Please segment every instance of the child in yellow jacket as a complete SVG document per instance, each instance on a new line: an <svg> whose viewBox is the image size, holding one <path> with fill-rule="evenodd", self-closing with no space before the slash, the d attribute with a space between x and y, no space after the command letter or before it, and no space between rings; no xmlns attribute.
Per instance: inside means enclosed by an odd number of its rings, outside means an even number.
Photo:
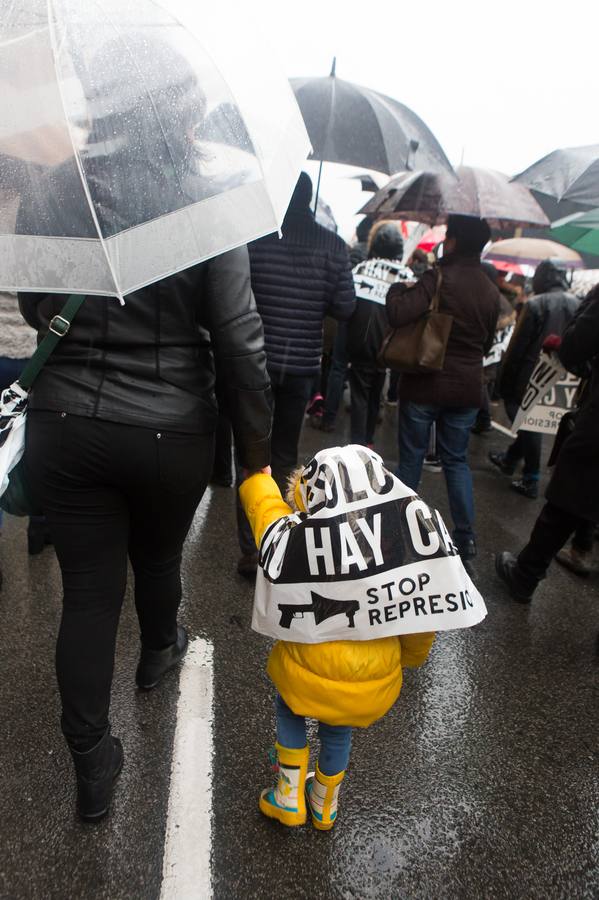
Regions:
<svg viewBox="0 0 599 900"><path fill-rule="evenodd" d="M402 683L402 666L420 666L426 659L434 639L433 630L412 634L397 634L366 640L321 640L310 637L311 643L280 640L273 647L268 662L267 671L276 688L277 751L279 771L277 786L262 792L258 806L264 814L288 826L304 825L309 807L313 825L320 830L330 830L336 821L339 788L348 765L353 727L366 727L386 714L398 698ZM404 490L407 500L419 500L384 468L380 457L365 448L347 447L324 451L291 478L288 496L290 503L284 501L274 480L267 474L254 474L241 484L240 497L261 554L258 577L273 581L272 563L277 567L277 551L265 547L277 527L280 543L279 562L290 543L287 539L294 528L310 521L310 514L336 499L337 488L327 472L336 466L336 476L352 475L351 466L361 466L372 474L376 466L379 482L373 481L376 491L382 492L391 479ZM309 753L306 737L305 717L319 720L320 751L314 776L306 784ZM325 602L338 604L328 615L336 615L344 600ZM341 587L349 596L354 588L351 582ZM335 528L338 517L325 520ZM253 620L256 629L258 592ZM314 553L322 555L325 551L317 546ZM355 566L362 569L360 559L356 557ZM374 503L386 498L374 496ZM352 614L348 605L348 624Z"/></svg>

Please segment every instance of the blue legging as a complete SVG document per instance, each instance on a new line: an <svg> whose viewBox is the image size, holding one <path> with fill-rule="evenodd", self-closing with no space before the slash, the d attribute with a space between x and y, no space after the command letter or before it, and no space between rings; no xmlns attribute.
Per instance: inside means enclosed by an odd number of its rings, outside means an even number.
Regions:
<svg viewBox="0 0 599 900"><path fill-rule="evenodd" d="M351 726L333 726L319 721L319 728L318 733L321 744L318 762L319 768L323 775L331 776L345 770L348 764L350 755L352 730ZM277 724L277 741L284 747L291 749L300 749L306 746L307 740L305 718L295 714L291 711L281 696L277 694L275 703Z"/></svg>

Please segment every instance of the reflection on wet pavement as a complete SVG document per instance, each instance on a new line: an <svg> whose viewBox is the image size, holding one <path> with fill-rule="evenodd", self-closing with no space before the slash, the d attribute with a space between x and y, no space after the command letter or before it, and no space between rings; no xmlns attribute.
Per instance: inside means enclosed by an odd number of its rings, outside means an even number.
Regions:
<svg viewBox="0 0 599 900"><path fill-rule="evenodd" d="M555 567L529 609L507 601L492 572L493 551L521 547L540 506L512 493L506 480L486 466L486 451L505 447L505 438L498 434L472 440L479 538L478 579L490 613L475 629L440 635L424 668L406 672L401 697L389 715L368 730L356 732L348 776L341 790L339 820L332 833L318 833L310 826L290 831L262 818L257 807L258 792L272 781L267 749L274 743L272 689L264 670L269 642L250 631L252 589L236 572L234 491L211 486L196 516L184 556L184 603L182 615L192 635L211 642L213 649L213 756L197 746L197 764L211 776L211 883L216 898L337 898L429 900L433 898L511 898L533 900L599 897L599 765L598 661L594 648L599 626L598 581L582 581ZM110 818L96 829L85 829L74 820L72 772L58 730L58 702L53 671L53 643L59 615L59 573L51 550L32 560L27 558L23 522L7 520L0 548L6 584L0 598L0 699L4 740L1 744L3 826L0 839L0 898L69 897L91 900L156 900L160 897L179 686L176 674L150 695L137 694L133 682L138 649L138 634L130 592L121 619L112 708L113 730L123 738L127 758ZM425 473L421 493L448 517L443 475ZM301 445L304 458L320 446L343 443L345 424L332 436L306 429ZM379 434L382 452L390 465L396 457L393 421L386 421ZM207 826L191 819L191 845L200 848Z"/></svg>

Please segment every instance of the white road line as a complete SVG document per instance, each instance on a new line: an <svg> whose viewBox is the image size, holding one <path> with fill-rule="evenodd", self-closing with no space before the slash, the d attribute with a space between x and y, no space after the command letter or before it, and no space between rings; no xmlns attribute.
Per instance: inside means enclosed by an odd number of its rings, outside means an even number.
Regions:
<svg viewBox="0 0 599 900"><path fill-rule="evenodd" d="M211 848L213 725L213 650L211 642L197 638L191 641L180 676L180 693L177 709L177 721L173 751L163 865L163 877L160 900L209 900L212 896L210 856Z"/></svg>
<svg viewBox="0 0 599 900"><path fill-rule="evenodd" d="M492 420L491 423L492 427L499 431L501 433L513 439L517 436L512 433L510 429Z"/></svg>

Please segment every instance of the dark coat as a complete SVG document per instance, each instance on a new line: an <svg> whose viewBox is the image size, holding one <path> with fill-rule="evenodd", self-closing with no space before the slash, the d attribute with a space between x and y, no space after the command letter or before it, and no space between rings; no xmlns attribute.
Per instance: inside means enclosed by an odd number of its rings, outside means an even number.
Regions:
<svg viewBox="0 0 599 900"><path fill-rule="evenodd" d="M323 319L328 315L340 321L349 319L355 307L353 282L347 247L339 236L316 223L310 208L287 212L282 228L282 239L276 233L249 244L252 285L258 309L263 321L268 368L270 372L306 376L319 372L322 349Z"/></svg>
<svg viewBox="0 0 599 900"><path fill-rule="evenodd" d="M251 291L247 251L244 247L219 256L128 295L124 307L114 298L87 296L68 334L62 339L35 383L30 403L30 409L53 410L125 424L190 433L211 433L216 430L215 369L222 372L221 385L233 426L242 466L252 470L269 463L271 415L269 381L266 373L262 326ZM63 294L19 293L19 303L25 319L43 336L52 317L60 312L67 298Z"/></svg>
<svg viewBox="0 0 599 900"><path fill-rule="evenodd" d="M574 317L565 329L559 354L560 360L569 371L589 378L584 391L574 430L564 442L546 492L547 499L557 507L584 519L599 523L599 286L595 286L580 305Z"/></svg>
<svg viewBox="0 0 599 900"><path fill-rule="evenodd" d="M503 357L499 383L501 396L506 400L519 404L524 396L530 377L538 360L545 338L551 334L561 335L573 316L579 304L577 298L558 287L553 287L546 292L534 297L524 305L508 347Z"/></svg>
<svg viewBox="0 0 599 900"><path fill-rule="evenodd" d="M444 368L442 372L422 374L402 374L400 382L400 400L423 404L432 404L444 407L480 407L482 400L483 378L483 358L491 350L500 306L499 291L485 273L477 256L465 256L451 254L441 260L439 264L442 274L442 282L439 311L451 314L454 318L447 346ZM394 284L387 294L387 312L391 327L398 327L417 320L425 313L435 292L437 273L436 268L426 272L415 285Z"/></svg>
<svg viewBox="0 0 599 900"><path fill-rule="evenodd" d="M397 281L414 281L413 272L397 260L369 259L360 263L355 267L353 275L357 301L355 310L347 326L347 347L349 360L352 365L370 369L378 368L377 358L384 338L390 329L385 306L386 294L390 286Z"/></svg>

